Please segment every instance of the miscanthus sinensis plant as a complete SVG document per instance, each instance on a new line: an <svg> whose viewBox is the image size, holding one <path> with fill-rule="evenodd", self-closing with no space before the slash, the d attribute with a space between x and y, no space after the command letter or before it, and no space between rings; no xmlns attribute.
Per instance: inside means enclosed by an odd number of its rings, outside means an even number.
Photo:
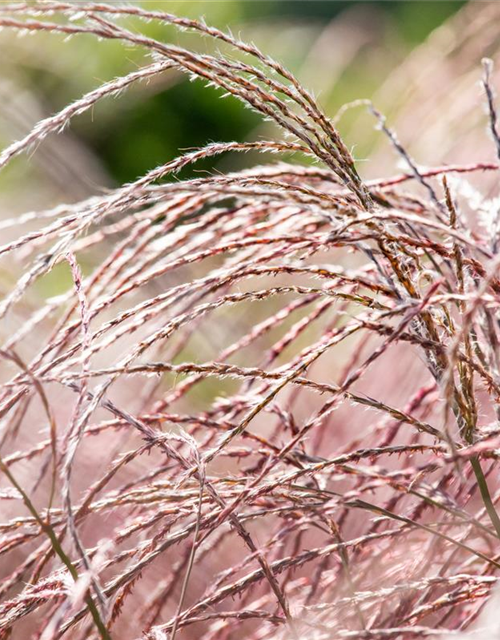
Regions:
<svg viewBox="0 0 500 640"><path fill-rule="evenodd" d="M313 96L280 64L250 44L201 22L131 5L42 2L0 6L0 27L40 36L41 31L72 36L68 48L80 37L116 40L151 53L148 65L101 85L39 124L0 153L0 168L37 147L99 101L173 70L214 86L276 124L284 136L250 142L213 143L182 154L132 182L75 203L2 219L1 264L23 267L20 277L1 284L1 386L0 638L118 638L123 639L407 638L439 636L473 627L494 590L500 565L498 498L500 359L498 316L500 304L499 206L494 194L466 191L464 178L500 169L493 155L500 150L490 61L484 61L483 85L492 154L481 163L419 169L380 112L370 106L376 124L408 169L403 173L364 182L347 145ZM181 171L203 159L248 152L265 154L266 163L239 171L187 179ZM145 20L196 33L221 47L207 54L143 34ZM67 270L72 284L64 294L43 299L36 286L53 269Z"/></svg>

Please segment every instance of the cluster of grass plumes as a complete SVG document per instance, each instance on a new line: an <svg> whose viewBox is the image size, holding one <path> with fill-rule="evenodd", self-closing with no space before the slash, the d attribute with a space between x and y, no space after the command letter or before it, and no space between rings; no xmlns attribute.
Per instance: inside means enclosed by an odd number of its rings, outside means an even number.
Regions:
<svg viewBox="0 0 500 640"><path fill-rule="evenodd" d="M0 6L0 26L14 30L111 39L151 52L152 64L102 85L46 120L0 153L1 168L63 128L77 115L134 84L175 69L218 87L282 128L284 139L209 144L156 168L134 182L78 203L26 213L0 222L14 237L0 246L2 263L23 272L0 300L2 381L0 404L0 468L2 472L0 539L0 638L200 638L413 638L468 629L476 620L498 581L500 522L497 513L500 391L498 201L475 193L466 200L453 191L458 177L499 171L495 161L420 170L375 109L376 122L408 167L408 173L368 182L361 180L351 153L316 101L286 69L251 45L199 22L133 6L46 2ZM183 180L182 169L202 159L238 152L279 154L283 160L236 172ZM140 29L146 19L193 31L224 48L202 54L146 36ZM52 271L69 276L73 285L63 294L43 300L38 285ZM500 151L489 62L485 62L484 85L492 136Z"/></svg>

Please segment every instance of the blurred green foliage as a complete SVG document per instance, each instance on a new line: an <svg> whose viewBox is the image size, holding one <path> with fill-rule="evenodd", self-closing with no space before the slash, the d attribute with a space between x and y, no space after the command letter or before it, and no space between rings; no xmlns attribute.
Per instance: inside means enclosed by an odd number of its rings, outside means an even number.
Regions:
<svg viewBox="0 0 500 640"><path fill-rule="evenodd" d="M393 16L397 23L402 36L410 44L418 43L426 37L428 33L454 13L459 7L465 4L465 0L372 0L368 2L361 0L288 0L269 1L265 0L261 2L253 2L249 1L240 3L243 10L243 14L250 19L258 17L292 18L327 22L333 19L340 13L355 6L359 9L375 7Z"/></svg>
<svg viewBox="0 0 500 640"><path fill-rule="evenodd" d="M264 50L284 63L308 86L308 78L301 75L303 62L324 30L347 12L356 12L356 19L362 19L365 12L371 21L376 13L383 28L373 48L367 45L363 53L347 65L335 82L321 97L321 102L330 114L347 101L371 95L383 76L385 62L380 63L380 50L393 65L434 29L464 4L463 0L435 1L403 0L360 2L345 0L294 0L144 1L140 5L149 9L160 9L179 15L204 19L209 23L253 41ZM176 156L180 149L201 146L212 141L244 140L249 137L273 135L268 125L263 127L261 118L232 99L220 99L221 92L175 75L162 86L144 90L134 88L123 98L105 101L89 113L74 120L72 130L99 158L112 180L121 183L134 179L149 169ZM146 60L143 53L116 42L96 42L92 37L80 36L67 44L59 36L40 34L38 41L44 43L38 55L23 67L27 82L42 98L48 112L55 111L105 80L127 73ZM188 44L202 50L212 46L208 39L177 31L172 27L146 23L141 28L151 35L170 42ZM328 86L328 60L321 62L321 70ZM200 163L194 170L208 169L209 165ZM248 162L237 157L236 163ZM184 176L195 171L189 168Z"/></svg>
<svg viewBox="0 0 500 640"><path fill-rule="evenodd" d="M150 98L134 109L120 113L111 127L104 131L89 127L85 133L91 145L102 159L113 177L119 182L133 179L148 169L175 156L180 148L200 146L211 141L245 140L259 124L261 118L232 99L219 100L220 92L213 89L206 90L201 83L183 81ZM387 15L396 37L410 48L427 37L429 33L462 5L463 1L393 1L371 2L296 0L272 1L234 1L220 2L175 2L161 3L162 8L176 14L199 18L203 15L208 23L224 28L229 26L243 37L248 30L259 46L274 55L273 41L264 41L259 38L259 28L268 33L274 26L278 35L285 24L288 28L297 22L304 27L309 24L317 35L324 26L354 5L359 13L365 8L371 11L376 8ZM370 71L357 67L340 80L339 89L333 103L336 107L369 91L377 80ZM306 51L305 42L298 42L295 48L279 52L286 57L285 64L296 72ZM158 2L143 2L145 7L158 8ZM210 165L199 163L196 168L199 172Z"/></svg>

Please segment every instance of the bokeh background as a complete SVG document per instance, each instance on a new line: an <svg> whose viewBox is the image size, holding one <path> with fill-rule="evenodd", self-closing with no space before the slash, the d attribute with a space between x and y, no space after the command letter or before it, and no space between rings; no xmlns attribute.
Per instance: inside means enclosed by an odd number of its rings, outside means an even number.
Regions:
<svg viewBox="0 0 500 640"><path fill-rule="evenodd" d="M405 143L427 150L429 135L436 141L439 109L471 107L462 94L459 106L448 93L453 87L443 81L443 74L452 72L475 93L480 59L497 46L496 2L430 1L374 1L370 2L297 0L277 1L240 0L140 2L139 4L191 17L204 17L209 24L228 29L253 42L286 65L318 97L327 114L333 117L343 105L354 100L370 98L394 121L400 116L399 127ZM101 188L134 179L152 167L175 156L183 148L203 145L210 141L246 140L270 135L271 126L232 99L219 99L220 93L176 73L163 74L161 81L138 85L121 98L104 100L93 112L74 119L71 130L59 137L52 137L28 161L20 159L1 177L0 200L9 204L22 210L29 206L30 193L21 194L28 169L35 184L39 206L51 205L56 199L79 199ZM90 37L76 37L69 47L60 36L47 34L24 38L5 32L0 34L2 65L0 77L0 145L22 136L37 120L54 112L102 82L128 72L141 63L143 54L137 50L124 50L119 42L96 42ZM373 156L374 148L381 142L363 106L345 113L339 127L359 160ZM151 34L200 47L199 38L169 29L149 25ZM404 115L404 104L420 105L419 127L406 125ZM476 49L461 58L458 51L465 46L465 39ZM413 100L414 91L420 91L426 102ZM235 161L250 164L254 158L246 156ZM432 161L428 153L421 153L420 162ZM472 81L462 72L466 70L473 74ZM464 110L453 115L461 120ZM438 154L448 152L439 145ZM201 46L212 46L206 39Z"/></svg>

